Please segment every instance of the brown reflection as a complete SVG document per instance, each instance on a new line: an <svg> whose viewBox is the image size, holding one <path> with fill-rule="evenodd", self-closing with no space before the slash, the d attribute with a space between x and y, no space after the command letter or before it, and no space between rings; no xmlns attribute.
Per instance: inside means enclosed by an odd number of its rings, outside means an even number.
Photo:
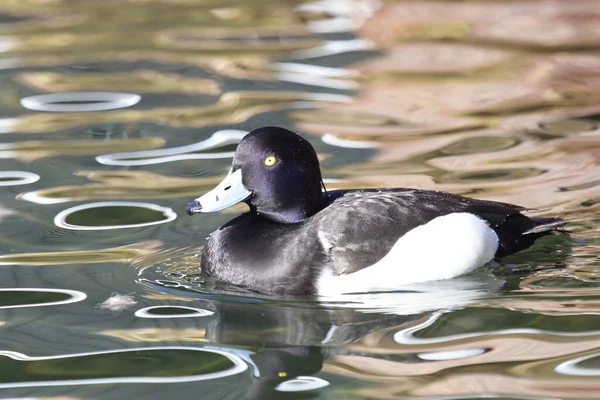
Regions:
<svg viewBox="0 0 600 400"><path fill-rule="evenodd" d="M401 183L418 182L418 187L438 189L515 203L542 209L552 207L558 213L580 208L581 199L591 199L600 197L600 187L597 183L600 170L596 148L599 144L595 130L572 131L567 136L561 135L550 140L539 140L529 134L529 125L532 120L540 120L540 114L524 118L512 118L506 122L506 127L514 127L512 131L493 129L436 134L418 138L397 136L395 140L388 135L382 141L373 133L387 128L372 127L367 128L353 127L354 134L344 126L334 128L330 126L303 123L304 128L314 132L345 132L345 136L382 143L375 155L365 162L345 165L326 172L330 175L339 176L354 182L369 182L369 186L395 186ZM570 120L570 113L564 112L564 117L554 116L553 121ZM489 140L490 145L469 146L476 140L481 144ZM471 148L462 150L465 145ZM418 178L418 174L427 174Z"/></svg>
<svg viewBox="0 0 600 400"><path fill-rule="evenodd" d="M148 293L150 294L146 294L142 295L142 297L153 300L161 301L168 300L174 300L179 301L192 302L196 300L192 297L189 297L181 295L177 295L172 293Z"/></svg>
<svg viewBox="0 0 600 400"><path fill-rule="evenodd" d="M370 187L407 185L442 190L536 207L543 213L567 214L581 207L582 199L592 202L600 198L598 142L597 104L600 99L600 56L593 51L539 53L531 49L584 49L600 41L600 34L590 31L600 18L593 1L584 0L572 8L565 3L549 1L451 3L447 2L387 2L359 29L359 36L377 44L383 54L345 67L357 76L361 91L347 103L325 104L320 110L296 110L289 115L305 131L319 136L329 134L348 140L372 141L379 144L374 153L352 163L326 170L328 176L344 178L344 184ZM547 27L521 34L513 26Z"/></svg>
<svg viewBox="0 0 600 400"><path fill-rule="evenodd" d="M133 73L112 73L108 74L98 73L88 73L80 75L72 75L44 72L31 72L18 75L16 79L20 82L35 89L50 92L91 91L114 91L118 92L127 91L135 93L161 93L174 92L192 94L206 94L214 95L219 94L219 87L217 82L206 79L192 78L179 75L162 73L149 70L140 70Z"/></svg>
<svg viewBox="0 0 600 400"><path fill-rule="evenodd" d="M205 329L189 328L184 329L168 328L142 328L140 329L107 330L96 332L99 334L119 339L130 342L159 342L166 341L207 342Z"/></svg>
<svg viewBox="0 0 600 400"><path fill-rule="evenodd" d="M302 2L265 1L250 5L237 1L227 3L148 0L144 1L118 1L118 7L109 7L103 3L73 3L35 1L2 3L0 12L23 17L9 25L11 36L3 42L2 50L5 55L2 65L18 67L77 65L101 62L143 62L152 61L178 66L204 67L219 75L261 79L272 79L268 66L272 57L279 57L288 51L318 46L322 41L310 33L304 24L306 16L295 12L295 7Z"/></svg>
<svg viewBox="0 0 600 400"><path fill-rule="evenodd" d="M491 393L508 396L514 396L518 398L525 396L536 396L544 398L555 398L578 399L587 398L592 399L597 398L597 394L600 389L600 384L593 379L577 378L572 378L560 380L553 378L539 377L535 379L516 377L497 373L483 372L476 373L453 374L411 391L411 395L422 397L438 396L454 394L465 396L471 395L475 396L482 393Z"/></svg>
<svg viewBox="0 0 600 400"><path fill-rule="evenodd" d="M516 2L488 1L484 2L471 2L460 7L451 2L424 2L414 1L385 3L365 25L361 30L362 34L380 44L389 44L400 40L419 39L450 39L487 44L499 44L519 48L532 48L550 50L585 48L597 46L600 42L600 34L596 28L600 16L595 0L583 0L573 4L563 2L527 0Z"/></svg>
<svg viewBox="0 0 600 400"><path fill-rule="evenodd" d="M189 107L157 108L146 110L117 110L99 113L51 113L28 115L21 118L16 122L15 131L24 133L45 132L71 128L78 126L106 122L153 122L178 127L199 127L211 124L233 124L242 122L258 114L287 108L296 102L303 101L328 102L338 102L345 99L339 97L331 96L323 97L309 93L295 92L274 92L232 92L223 94L216 104L207 106Z"/></svg>
<svg viewBox="0 0 600 400"><path fill-rule="evenodd" d="M480 395L488 393L523 396L550 396L551 391L556 391L552 396L577 398L576 389L578 385L591 390L600 388L595 380L561 375L553 370L558 364L575 356L598 350L598 333L583 335L568 335L547 333L533 330L529 333L507 332L503 334L494 331L450 338L441 338L434 342L399 344L391 341L391 334L399 328L369 333L362 341L348 346L351 355L336 355L325 363L324 371L363 381L383 383L384 385L360 393L369 397L386 399L392 396L415 396L419 397ZM474 349L485 349L480 354L473 356L462 356ZM441 359L437 361L427 359L440 353ZM446 354L457 355L444 360Z"/></svg>
<svg viewBox="0 0 600 400"><path fill-rule="evenodd" d="M356 65L357 71L372 78L386 79L406 77L417 78L440 78L451 79L455 77L467 76L479 78L500 76L504 70L520 62L516 54L509 51L455 43L397 43L387 49L386 56L378 60Z"/></svg>
<svg viewBox="0 0 600 400"><path fill-rule="evenodd" d="M196 196L209 190L221 181L222 177L188 178L172 177L147 171L121 170L114 171L82 171L75 174L100 182L85 185L63 186L40 190L35 192L36 198L43 202L57 202L102 199L159 198L185 196ZM19 197L24 196L20 193Z"/></svg>
<svg viewBox="0 0 600 400"><path fill-rule="evenodd" d="M30 265L39 266L62 265L83 264L113 262L139 264L143 264L145 260L150 259L158 252L162 243L159 241L147 241L129 245L110 248L91 250L52 252L27 253L4 255L0 255L0 265Z"/></svg>
<svg viewBox="0 0 600 400"><path fill-rule="evenodd" d="M65 64L75 64L82 63L90 69L96 68L95 63L109 63L118 60L131 63L148 61L170 65L181 70L186 67L202 67L213 73L226 77L250 79L268 79L272 77L270 73L266 73L269 67L270 59L263 56L247 53L240 54L234 53L225 55L219 54L206 55L176 51L165 52L145 50L106 50L90 49L90 52L85 54L45 55L25 55L6 60L5 63L12 67L46 67L61 66Z"/></svg>
<svg viewBox="0 0 600 400"><path fill-rule="evenodd" d="M67 140L27 141L20 141L14 142L0 149L0 156L7 158L14 158L26 161L31 161L46 157L51 157L61 155L93 155L121 151L125 151L142 150L156 148L164 145L165 141L163 138L133 138L135 139L105 141L93 140Z"/></svg>
<svg viewBox="0 0 600 400"><path fill-rule="evenodd" d="M155 41L158 46L169 48L208 51L221 53L234 51L239 52L247 51L252 53L292 51L310 48L319 45L320 41L312 38L299 38L292 36L305 34L306 30L300 26L291 26L286 28L268 27L254 27L247 29L216 29L210 30L198 28L193 29L165 31L156 36ZM285 41L276 39L283 35L289 35ZM276 40L260 37L264 35L269 35Z"/></svg>

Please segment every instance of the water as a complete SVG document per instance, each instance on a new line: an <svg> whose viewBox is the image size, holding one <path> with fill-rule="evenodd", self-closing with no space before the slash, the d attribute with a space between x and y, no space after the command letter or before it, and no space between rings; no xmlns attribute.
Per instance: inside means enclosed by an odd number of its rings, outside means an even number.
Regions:
<svg viewBox="0 0 600 400"><path fill-rule="evenodd" d="M0 215L4 233L0 239L0 398L92 398L269 399L338 399L597 398L600 391L600 265L600 157L600 34L597 1L393 1L347 0L299 1L48 1L0 2L0 133ZM189 218L184 205L217 184L227 171L235 145L246 131L264 125L282 125L301 132L318 149L328 188L401 187L435 188L471 196L521 204L533 208L532 215L568 218L572 237L549 237L525 252L451 281L414 285L398 292L321 298L261 295L208 279L198 273L198 256L208 234L244 208Z"/></svg>

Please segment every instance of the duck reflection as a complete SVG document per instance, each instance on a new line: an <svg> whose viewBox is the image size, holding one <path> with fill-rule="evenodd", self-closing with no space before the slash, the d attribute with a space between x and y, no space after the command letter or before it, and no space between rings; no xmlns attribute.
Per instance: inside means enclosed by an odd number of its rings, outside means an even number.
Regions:
<svg viewBox="0 0 600 400"><path fill-rule="evenodd" d="M340 309L336 310L322 307L315 303L293 304L254 304L211 301L206 306L218 316L208 323L206 330L206 340L218 346L227 346L227 350L243 359L249 364L252 375L252 382L247 391L247 397L251 399L277 399L289 396L296 398L315 398L321 393L317 389L328 385L327 380L313 375L319 373L328 354L341 346L360 340L364 335L382 328L404 324L420 316L383 315L378 313L360 313L350 309Z"/></svg>
<svg viewBox="0 0 600 400"><path fill-rule="evenodd" d="M469 276L444 281L407 285L397 292L356 294L325 297L291 296L279 297L262 295L197 275L167 274L175 280L166 280L164 274L154 275L153 269L143 269L144 278L137 282L153 291L162 293L160 300L178 302L185 299L187 305L208 311L203 318L177 318L178 329L203 328L204 347L229 353L243 359L249 367L251 381L244 390L248 399L316 398L339 374L326 367L323 373L324 364L335 364L344 359L388 359L385 355L371 349L374 336L392 344L394 332L406 331L446 311L468 307L480 307L501 300L503 291L511 288L506 285L512 281L510 268L506 268L499 278L483 270ZM565 251L561 253L561 261L569 252Z"/></svg>

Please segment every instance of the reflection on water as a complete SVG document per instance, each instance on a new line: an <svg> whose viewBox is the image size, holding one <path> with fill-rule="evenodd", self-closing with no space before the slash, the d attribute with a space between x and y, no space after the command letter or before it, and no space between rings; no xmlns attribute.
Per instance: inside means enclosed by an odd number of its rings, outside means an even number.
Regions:
<svg viewBox="0 0 600 400"><path fill-rule="evenodd" d="M5 234L0 239L0 352L2 396L9 398L168 398L176 391L178 398L382 398L596 398L600 390L599 272L600 180L600 39L597 1L474 1L272 0L257 2L122 0L116 2L0 1L0 71L0 136L0 214ZM178 217L188 200L212 188L228 171L235 146L247 130L266 125L282 125L301 132L316 147L328 188L408 186L441 190L530 206L534 215L563 215L574 237L549 237L527 251L452 281L412 285L396 292L314 298L264 295L205 278L198 270L200 252L208 234L245 208L240 206L196 219Z"/></svg>
<svg viewBox="0 0 600 400"><path fill-rule="evenodd" d="M153 307L149 307L137 310L135 313L136 316L142 318L176 318L199 317L212 315L213 312L206 310L191 307L181 306L155 306Z"/></svg>
<svg viewBox="0 0 600 400"><path fill-rule="evenodd" d="M147 383L173 383L214 379L237 374L245 370L247 366L236 356L217 350L186 347L156 347L73 354L66 356L42 357L31 357L20 353L8 351L0 351L0 362L5 372L0 383L1 388L48 386L91 385L97 384L142 382ZM23 382L17 377L26 377ZM145 364L143 368L139 368L139 364ZM83 363L85 369L80 368Z"/></svg>
<svg viewBox="0 0 600 400"><path fill-rule="evenodd" d="M32 183L37 182L40 178L40 176L34 173L23 171L0 171L0 186L4 186L23 185Z"/></svg>
<svg viewBox="0 0 600 400"><path fill-rule="evenodd" d="M143 227L173 221L178 215L169 208L147 203L129 202L100 202L98 203L90 203L69 208L58 213L54 219L55 225L62 228L76 230L99 230Z"/></svg>
<svg viewBox="0 0 600 400"><path fill-rule="evenodd" d="M26 288L16 288L14 289L0 289L0 309L4 309L26 307L35 307L66 304L82 301L87 297L85 293L76 291L44 288L40 289Z"/></svg>
<svg viewBox="0 0 600 400"><path fill-rule="evenodd" d="M141 100L141 96L135 94L103 92L74 92L70 93L64 93L43 95L26 97L21 99L21 105L29 110L56 112L80 112L99 111L130 107L136 104Z"/></svg>

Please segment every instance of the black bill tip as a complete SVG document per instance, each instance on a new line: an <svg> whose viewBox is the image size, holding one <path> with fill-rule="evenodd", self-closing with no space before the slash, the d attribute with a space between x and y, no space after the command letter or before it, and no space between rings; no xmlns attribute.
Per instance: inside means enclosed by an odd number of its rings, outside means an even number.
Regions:
<svg viewBox="0 0 600 400"><path fill-rule="evenodd" d="M186 210L187 214L191 216L202 211L202 207L199 201L195 200L196 201L191 202L187 205Z"/></svg>

